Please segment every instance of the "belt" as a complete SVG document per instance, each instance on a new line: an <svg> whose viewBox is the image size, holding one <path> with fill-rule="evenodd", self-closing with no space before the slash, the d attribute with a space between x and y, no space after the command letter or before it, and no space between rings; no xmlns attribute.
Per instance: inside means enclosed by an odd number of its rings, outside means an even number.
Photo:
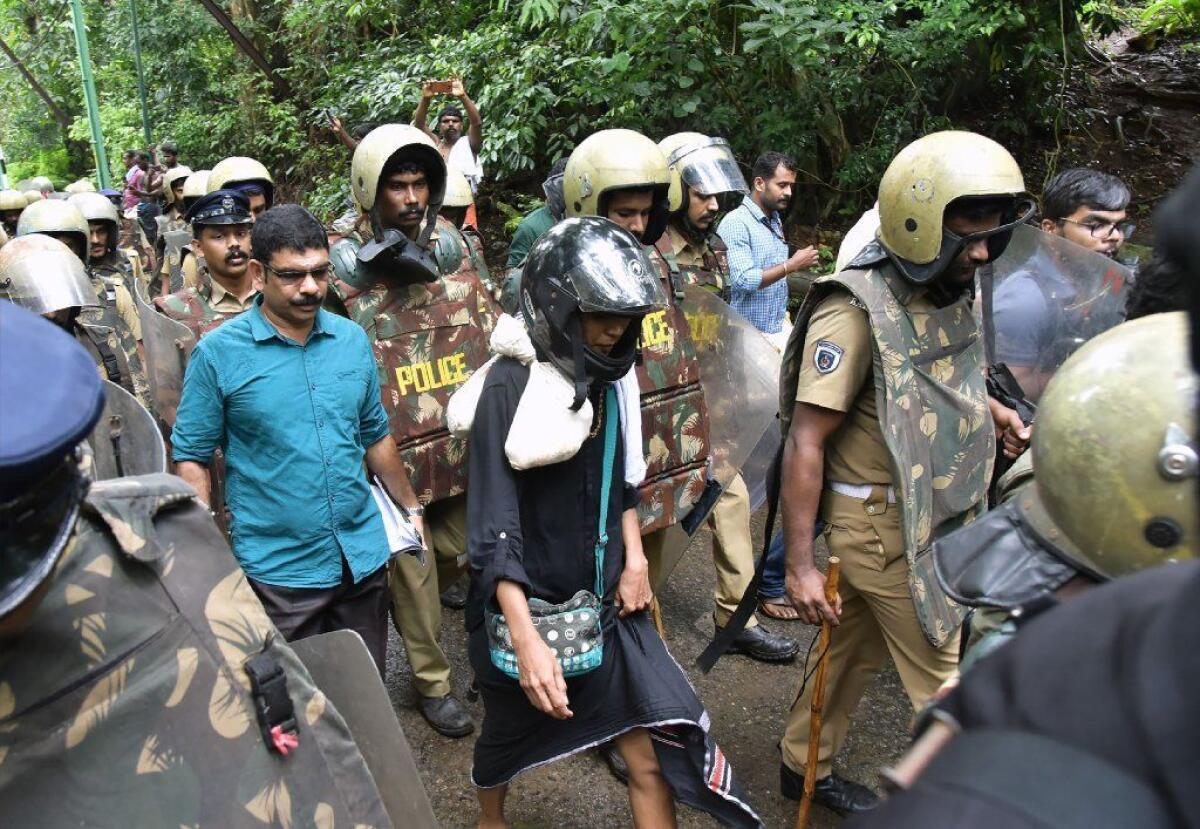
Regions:
<svg viewBox="0 0 1200 829"><path fill-rule="evenodd" d="M825 487L835 493L862 501L868 500L876 486L868 484L859 485L826 480ZM886 500L888 504L898 503L894 486L888 486Z"/></svg>

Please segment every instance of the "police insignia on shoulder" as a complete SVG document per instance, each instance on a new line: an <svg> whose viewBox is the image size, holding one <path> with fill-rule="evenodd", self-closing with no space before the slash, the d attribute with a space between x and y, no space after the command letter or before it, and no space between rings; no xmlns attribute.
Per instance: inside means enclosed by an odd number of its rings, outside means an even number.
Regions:
<svg viewBox="0 0 1200 829"><path fill-rule="evenodd" d="M837 369L844 354L844 350L840 346L825 340L817 341L814 353L814 365L819 374L828 374Z"/></svg>

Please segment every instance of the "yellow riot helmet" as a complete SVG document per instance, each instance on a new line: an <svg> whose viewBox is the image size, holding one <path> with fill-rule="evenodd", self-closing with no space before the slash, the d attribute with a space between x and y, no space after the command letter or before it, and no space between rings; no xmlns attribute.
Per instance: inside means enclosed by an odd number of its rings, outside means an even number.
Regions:
<svg viewBox="0 0 1200 829"><path fill-rule="evenodd" d="M96 192L96 189L92 182L86 179L79 179L67 185L64 190L67 194L72 195L82 193Z"/></svg>
<svg viewBox="0 0 1200 829"><path fill-rule="evenodd" d="M380 239L384 231L379 221L378 206L379 185L389 166L410 160L424 169L428 181L429 197L424 226L417 243L426 246L446 195L448 177L446 164L433 140L424 132L408 124L387 124L375 128L362 139L354 151L351 167L351 182L354 199L370 217L375 238Z"/></svg>
<svg viewBox="0 0 1200 829"><path fill-rule="evenodd" d="M108 237L107 246L109 252L116 251L120 229L120 218L117 209L109 199L95 192L74 193L67 199L67 203L77 208L87 222L105 222L108 226Z"/></svg>
<svg viewBox="0 0 1200 829"><path fill-rule="evenodd" d="M239 184L257 184L262 187L268 208L273 205L274 183L270 173L262 163L250 157L235 156L226 158L217 163L210 172L207 183L207 192L210 193Z"/></svg>
<svg viewBox="0 0 1200 829"><path fill-rule="evenodd" d="M45 198L41 191L34 189L30 189L23 192L27 205L43 200Z"/></svg>
<svg viewBox="0 0 1200 829"><path fill-rule="evenodd" d="M87 221L76 206L64 200L45 199L29 205L21 214L17 226L17 235L45 234L57 237L65 236L72 241L65 242L72 247L83 262L88 263L88 256L90 233Z"/></svg>
<svg viewBox="0 0 1200 829"><path fill-rule="evenodd" d="M22 210L27 206L28 202L24 194L16 190L7 189L5 190L0 190L0 212L15 210Z"/></svg>
<svg viewBox="0 0 1200 829"><path fill-rule="evenodd" d="M185 212L197 199L207 194L208 182L211 172L210 170L195 170L185 179L182 199Z"/></svg>
<svg viewBox="0 0 1200 829"><path fill-rule="evenodd" d="M1115 327L1086 343L1060 367L1040 400L1032 447L1036 504L1031 505L1031 518L1044 510L1045 522L1030 522L1048 536L1056 527L1070 543L1065 553L1077 568L1099 578L1113 578L1170 561L1195 558L1200 544L1200 518L1197 511L1197 481L1200 471L1196 440L1196 404L1200 381L1190 366L1186 313L1152 315Z"/></svg>
<svg viewBox="0 0 1200 829"><path fill-rule="evenodd" d="M946 131L929 134L911 143L896 155L882 177L879 188L880 241L905 279L916 284L930 284L957 256L964 242L943 227L944 212L951 202L966 197L1012 197L1013 208L1002 217L1000 226L988 232L991 259L997 258L1007 244L1012 228L1032 214L1034 202L1027 194L1019 166L1010 153L998 143L981 135L964 131Z"/></svg>
<svg viewBox="0 0 1200 829"><path fill-rule="evenodd" d="M712 138L693 131L671 135L659 142L658 146L667 159L671 180L669 195L669 206L672 214L687 207L686 189L689 188L707 196L718 196L723 210L731 209L749 189L727 141L721 138Z"/></svg>
<svg viewBox="0 0 1200 829"><path fill-rule="evenodd" d="M474 203L474 195L466 178L461 172L452 167L447 167L447 178L446 191L443 199L442 206L452 208L465 208Z"/></svg>
<svg viewBox="0 0 1200 829"><path fill-rule="evenodd" d="M53 238L39 234L15 238L0 248L0 299L8 300L37 314L47 314L66 309L99 306L100 299L89 280L83 263L65 244Z"/></svg>
<svg viewBox="0 0 1200 829"><path fill-rule="evenodd" d="M45 194L55 192L55 188L53 183L49 177L43 176L37 176L30 180L30 188L39 192L44 196Z"/></svg>
<svg viewBox="0 0 1200 829"><path fill-rule="evenodd" d="M606 196L613 191L627 189L654 188L654 203L651 216L641 240L646 245L654 244L665 229L669 213L668 196L671 180L666 158L655 143L635 130L611 129L598 132L585 139L571 154L564 175L564 197L567 217L605 216L607 211Z"/></svg>
<svg viewBox="0 0 1200 829"><path fill-rule="evenodd" d="M185 188L187 179L191 176L193 171L188 167L184 165L177 165L177 166L167 169L163 178L163 191L164 199L167 204L174 204L173 185L183 179ZM182 204L180 208L182 211Z"/></svg>

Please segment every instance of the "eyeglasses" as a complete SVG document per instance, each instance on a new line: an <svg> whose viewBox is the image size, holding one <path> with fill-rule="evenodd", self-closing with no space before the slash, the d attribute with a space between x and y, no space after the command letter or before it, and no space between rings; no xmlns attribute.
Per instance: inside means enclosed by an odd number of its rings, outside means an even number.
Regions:
<svg viewBox="0 0 1200 829"><path fill-rule="evenodd" d="M1129 239L1137 227L1131 222L1083 222L1060 218L1059 222L1075 224L1087 229L1092 237L1100 240L1109 238L1115 229L1124 239Z"/></svg>
<svg viewBox="0 0 1200 829"><path fill-rule="evenodd" d="M318 283L328 281L332 268L330 263L311 270L277 270L264 262L262 267L275 275L284 285L296 285L303 281L310 276Z"/></svg>

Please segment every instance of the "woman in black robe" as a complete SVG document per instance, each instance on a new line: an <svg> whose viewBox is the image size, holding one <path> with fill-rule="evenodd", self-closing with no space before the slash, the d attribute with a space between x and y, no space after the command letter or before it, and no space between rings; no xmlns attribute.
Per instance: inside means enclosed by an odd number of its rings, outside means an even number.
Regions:
<svg viewBox="0 0 1200 829"><path fill-rule="evenodd" d="M637 489L625 482L624 424L614 454L607 514L602 606L603 660L597 669L565 680L553 653L530 622L528 600L535 597L556 605L593 586L605 455L604 436L607 419L621 417L608 386L631 368L641 317L609 302L609 313L580 312L579 307L604 307L577 301L587 275L574 270L582 243L614 245L639 262L628 275L654 273L634 238L608 221L594 218L568 220L543 236L530 254L525 270L525 305L537 306L539 274L549 273L554 295L576 299L573 317L535 310L525 315L540 359L555 363L554 352L567 353L564 370L583 357L589 371L562 372L575 377L578 403L586 392L594 414L592 428L576 454L564 461L517 472L510 463L505 444L531 369L515 359L501 359L489 370L478 400L469 442L468 541L472 581L468 606L469 654L485 709L472 775L482 807L480 827L504 827L503 806L509 781L522 772L614 739L629 767L629 796L636 826L674 826L674 799L705 810L731 826L759 826L759 819L745 802L723 755L708 735L708 716L680 667L667 651L647 612L652 598L636 513ZM485 611L504 613L521 673L519 682L495 668L490 657ZM549 326L574 335L548 337ZM653 276L647 276L651 289L660 290Z"/></svg>

